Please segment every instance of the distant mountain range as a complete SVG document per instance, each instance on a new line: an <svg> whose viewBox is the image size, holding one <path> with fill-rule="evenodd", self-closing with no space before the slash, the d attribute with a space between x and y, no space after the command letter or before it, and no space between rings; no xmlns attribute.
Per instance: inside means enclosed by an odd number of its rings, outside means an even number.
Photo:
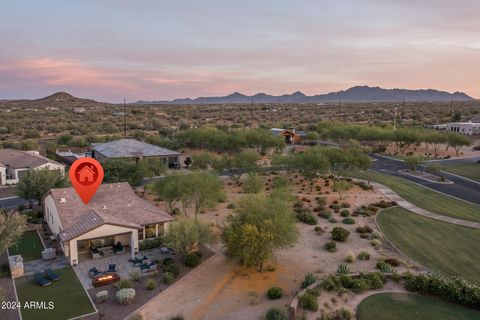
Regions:
<svg viewBox="0 0 480 320"><path fill-rule="evenodd" d="M473 100L475 99L462 92L456 92L452 93L430 89L411 90L407 89L385 89L378 87L360 86L356 86L346 90L310 96L308 96L299 91L292 94L286 94L277 96L260 93L250 96L236 92L226 96L216 97L200 97L193 99L190 98L159 101L138 101L134 104L242 104L257 103L286 104L290 103L295 104L310 104L341 101L346 102L378 102L405 101L415 102L426 101L464 101Z"/></svg>

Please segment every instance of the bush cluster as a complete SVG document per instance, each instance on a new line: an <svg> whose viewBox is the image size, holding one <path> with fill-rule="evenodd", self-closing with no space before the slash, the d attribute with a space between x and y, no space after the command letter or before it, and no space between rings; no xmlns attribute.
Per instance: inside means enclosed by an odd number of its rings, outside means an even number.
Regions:
<svg viewBox="0 0 480 320"><path fill-rule="evenodd" d="M457 277L448 277L438 273L427 273L429 274L410 275L405 282L405 286L407 290L414 292L436 296L447 301L469 307L477 308L480 304L480 286L468 283L465 279Z"/></svg>
<svg viewBox="0 0 480 320"><path fill-rule="evenodd" d="M361 226L356 228L356 232L362 234L366 233L370 233L374 231L373 230L370 226Z"/></svg>
<svg viewBox="0 0 480 320"><path fill-rule="evenodd" d="M311 225L315 225L318 223L317 219L312 213L310 209L306 208L302 208L302 209L296 212L296 217L298 221Z"/></svg>
<svg viewBox="0 0 480 320"><path fill-rule="evenodd" d="M288 318L288 317L284 310L275 307L271 307L267 312L265 317L266 319L267 320L287 320Z"/></svg>
<svg viewBox="0 0 480 320"><path fill-rule="evenodd" d="M317 215L322 218L327 219L331 218L332 214L332 212L328 210L323 210Z"/></svg>
<svg viewBox="0 0 480 320"><path fill-rule="evenodd" d="M347 230L341 227L334 227L331 232L332 236L332 239L336 241L345 242L350 234L351 233Z"/></svg>
<svg viewBox="0 0 480 320"><path fill-rule="evenodd" d="M327 320L351 320L353 316L352 317L352 313L350 310L343 308L342 309L331 312L327 315Z"/></svg>
<svg viewBox="0 0 480 320"><path fill-rule="evenodd" d="M341 221L345 224L355 224L355 220L352 218L351 218L347 217L349 218L345 218Z"/></svg>
<svg viewBox="0 0 480 320"><path fill-rule="evenodd" d="M190 253L185 256L183 262L186 267L193 268L199 265L201 258L198 254L194 253Z"/></svg>
<svg viewBox="0 0 480 320"><path fill-rule="evenodd" d="M301 288L303 289L306 288L312 284L316 281L316 278L313 273L309 273L305 275L304 279L301 284Z"/></svg>
<svg viewBox="0 0 480 320"><path fill-rule="evenodd" d="M336 252L337 250L336 246L336 242L332 241L326 242L324 246L327 251L332 252Z"/></svg>
<svg viewBox="0 0 480 320"><path fill-rule="evenodd" d="M283 289L279 287L275 286L271 287L270 287L267 292L267 297L272 300L279 299L282 297L283 293Z"/></svg>
<svg viewBox="0 0 480 320"><path fill-rule="evenodd" d="M299 298L299 303L300 307L306 310L312 311L314 312L318 311L318 307L319 309L317 298L319 294L319 291L315 290L308 290L306 293Z"/></svg>
<svg viewBox="0 0 480 320"><path fill-rule="evenodd" d="M157 238L153 239L147 239L142 241L139 246L140 250L145 250L154 248L158 247L163 244L162 243L160 238Z"/></svg>
<svg viewBox="0 0 480 320"><path fill-rule="evenodd" d="M362 251L358 254L357 259L361 261L365 261L370 259L370 255L369 253L365 251Z"/></svg>
<svg viewBox="0 0 480 320"><path fill-rule="evenodd" d="M373 272L371 273L364 273L357 276L350 276L343 274L334 274L330 275L322 280L321 286L328 291L335 291L340 293L344 292L348 289L358 294L367 290L373 290L383 288L386 278L385 276L378 272Z"/></svg>

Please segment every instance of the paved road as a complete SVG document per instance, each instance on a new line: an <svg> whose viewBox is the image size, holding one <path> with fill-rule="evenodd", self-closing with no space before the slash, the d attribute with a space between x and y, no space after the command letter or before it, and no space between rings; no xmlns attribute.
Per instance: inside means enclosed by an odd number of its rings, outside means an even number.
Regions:
<svg viewBox="0 0 480 320"><path fill-rule="evenodd" d="M441 184L432 182L398 172L401 169L407 169L408 165L404 161L391 158L376 154L372 154L371 157L377 160L373 162L373 170L402 178L446 194L474 203L480 205L480 183L476 182L454 175L446 173L442 173L445 177L447 179L455 183L452 184ZM453 163L457 163L462 159L462 163L475 163L480 157L474 157L476 158L444 160L443 159L442 164Z"/></svg>
<svg viewBox="0 0 480 320"><path fill-rule="evenodd" d="M4 198L0 199L0 208L7 209L12 209L16 208L21 205L25 205L25 206L29 205L29 201L19 197L7 197L9 198Z"/></svg>

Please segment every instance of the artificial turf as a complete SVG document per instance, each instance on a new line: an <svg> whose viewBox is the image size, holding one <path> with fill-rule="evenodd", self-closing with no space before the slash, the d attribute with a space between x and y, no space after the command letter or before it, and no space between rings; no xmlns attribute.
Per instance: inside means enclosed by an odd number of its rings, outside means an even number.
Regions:
<svg viewBox="0 0 480 320"><path fill-rule="evenodd" d="M360 320L449 320L469 320L480 319L480 313L476 311L452 304L443 301L435 298L413 294L397 293L382 293L373 295L362 301L357 310L357 319Z"/></svg>
<svg viewBox="0 0 480 320"><path fill-rule="evenodd" d="M21 312L23 320L35 320L40 319L59 320L63 320L95 312L95 310L88 296L72 268L68 267L62 269L54 270L54 272L61 276L61 279L54 282L50 285L46 287L42 287L33 281L32 277L28 276L16 279L15 282L17 293L22 306ZM31 308L33 309L24 308L25 302L33 302L44 302L46 307L49 307L49 302L53 302L53 309L42 309Z"/></svg>
<svg viewBox="0 0 480 320"><path fill-rule="evenodd" d="M16 255L20 254L24 261L28 261L40 259L42 258L41 253L44 249L43 244L36 230L32 230L34 231L29 231L25 232L19 240L11 246L9 248L9 255Z"/></svg>

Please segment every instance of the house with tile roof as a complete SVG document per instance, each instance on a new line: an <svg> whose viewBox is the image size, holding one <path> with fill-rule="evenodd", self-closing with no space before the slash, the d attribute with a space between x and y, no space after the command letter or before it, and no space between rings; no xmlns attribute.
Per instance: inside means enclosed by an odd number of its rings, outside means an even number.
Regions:
<svg viewBox="0 0 480 320"><path fill-rule="evenodd" d="M171 150L150 144L134 139L120 139L117 140L99 144L92 144L92 157L101 162L103 162L109 159L134 159L134 160L146 158L153 158L162 159L167 166L171 163L179 163L180 152Z"/></svg>
<svg viewBox="0 0 480 320"><path fill-rule="evenodd" d="M288 144L297 144L301 142L302 140L306 139L306 133L303 131L297 130L294 128L282 129L284 128L272 128L271 130L270 128L270 133L276 136L282 136L285 138L285 142Z"/></svg>
<svg viewBox="0 0 480 320"><path fill-rule="evenodd" d="M23 176L30 170L44 169L55 170L59 170L63 175L65 171L65 166L62 164L40 155L35 151L23 151L14 149L10 149L0 149L0 185L8 185L17 184Z"/></svg>
<svg viewBox="0 0 480 320"><path fill-rule="evenodd" d="M129 252L132 257L139 251L139 243L147 239L157 238L165 232L169 222L175 220L166 211L137 196L129 184L125 182L119 183L102 184L87 205L83 202L72 187L65 188L51 189L43 199L44 211L44 218L58 242L61 249L72 265L76 265L83 260L93 259L97 253L112 253L114 247L126 248L125 252Z"/></svg>

